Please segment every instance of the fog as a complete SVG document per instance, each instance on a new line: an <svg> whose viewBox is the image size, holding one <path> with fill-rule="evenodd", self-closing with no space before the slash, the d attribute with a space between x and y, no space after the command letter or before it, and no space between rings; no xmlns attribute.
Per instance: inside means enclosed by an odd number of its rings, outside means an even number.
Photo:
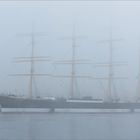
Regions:
<svg viewBox="0 0 140 140"><path fill-rule="evenodd" d="M76 35L82 37L76 40L76 59L88 59L91 64L86 64L76 65L76 75L80 75L97 77L99 78L108 77L108 67L97 66L96 63L109 63L109 43L98 43L101 41L110 39L110 29L112 29L112 39L120 39L120 41L113 41L113 62L126 62L128 65L120 66L113 66L114 77L127 77L127 79L114 79L115 87L115 91L118 97L119 97L123 100L134 100L137 94L139 68L140 58L139 60L140 52L140 15L139 17L140 9L140 2L81 2L83 1L75 2L48 2L0 2L0 67L0 86L1 84L0 92L5 94L9 93L27 96L29 85L29 77L14 77L9 75L12 74L29 73L30 67L30 63L14 63L13 61L15 57L30 57L31 53L31 37L22 35L25 34L32 33L32 25L34 29L34 33L41 32L46 34L48 36L35 36L35 56L49 56L51 61L47 62L39 62L35 63L35 73L42 73L58 75L71 75L71 65L61 65L53 63L57 60L70 60L72 56L72 40L68 39L62 39L63 37L72 37L73 25L76 27ZM36 86L34 86L34 96L38 95L41 96L55 96L62 97L60 96L68 97L70 93L70 78L53 78L45 76L47 77L36 77ZM108 87L108 80L101 79L96 80L94 79L78 78L75 90L75 96L79 97L84 96L92 96L95 98L105 98Z"/></svg>

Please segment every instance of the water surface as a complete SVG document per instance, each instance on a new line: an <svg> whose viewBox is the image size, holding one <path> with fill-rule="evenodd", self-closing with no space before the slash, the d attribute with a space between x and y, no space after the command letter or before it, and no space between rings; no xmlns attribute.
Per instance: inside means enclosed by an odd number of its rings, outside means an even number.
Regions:
<svg viewBox="0 0 140 140"><path fill-rule="evenodd" d="M1 113L0 116L0 140L135 140L139 140L140 138L140 113Z"/></svg>

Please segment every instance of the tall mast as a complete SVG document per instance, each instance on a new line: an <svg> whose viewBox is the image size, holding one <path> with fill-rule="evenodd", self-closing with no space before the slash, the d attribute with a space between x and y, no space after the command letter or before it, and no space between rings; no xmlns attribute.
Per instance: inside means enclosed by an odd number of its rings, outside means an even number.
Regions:
<svg viewBox="0 0 140 140"><path fill-rule="evenodd" d="M108 87L108 93L107 91L108 95L108 100L111 101L112 101L112 89L113 75L113 46L112 48L113 44L112 40L113 42L112 37L112 26L110 29L110 34L109 47L109 74Z"/></svg>
<svg viewBox="0 0 140 140"><path fill-rule="evenodd" d="M139 59L138 63L139 61L139 65L138 72L139 70L138 74L138 78L137 91L136 101L139 102L140 100L140 47L138 53L139 51Z"/></svg>
<svg viewBox="0 0 140 140"><path fill-rule="evenodd" d="M60 64L70 64L71 66L71 74L69 75L64 76L66 75L57 75L53 77L69 78L70 78L70 98L74 98L76 97L74 91L75 93L75 82L76 78L80 78L83 76L77 76L76 74L76 70L75 68L77 64L82 64L82 61L84 60L76 59L76 47L77 47L76 43L77 39L80 39L81 37L82 36L78 36L77 37L76 32L75 24L73 25L72 36L68 37L64 37L64 39L68 39L72 41L72 55L70 60L64 60L55 62L55 63Z"/></svg>
<svg viewBox="0 0 140 140"><path fill-rule="evenodd" d="M114 85L113 84L113 80L116 79L126 79L126 77L114 77L113 70L114 66L122 66L126 64L123 62L114 62L113 59L113 42L120 41L120 39L113 39L112 29L112 25L111 23L110 30L110 38L107 40L99 41L99 43L108 43L109 45L109 60L108 64L102 66L107 66L109 68L108 79L107 77L108 81L108 87L106 95L106 97L105 101L108 102L116 101L119 99L115 96L117 95L113 96L112 89Z"/></svg>
<svg viewBox="0 0 140 140"><path fill-rule="evenodd" d="M82 65L80 64L92 64L87 62L89 61L87 60L81 59L77 59L76 56L76 49L77 45L76 43L77 39L80 39L84 37L82 36L78 36L76 35L76 31L75 24L73 25L72 36L68 37L64 37L63 39L68 39L72 41L72 55L70 60L64 60L56 61L53 63L58 64L64 64L62 65L66 64L71 65L71 71L70 75L55 75L52 77L63 78L69 78L70 80L70 93L69 97L72 98L74 98L78 95L75 95L75 90L76 78L85 78L92 79L92 77L90 76L77 75L76 72L76 65L78 64Z"/></svg>
<svg viewBox="0 0 140 140"><path fill-rule="evenodd" d="M32 41L31 45L32 43L31 54L31 61L30 74L30 79L29 92L29 98L32 98L33 92L32 94L33 90L33 82L34 68L34 49L35 45L34 40L34 33L32 29L32 34L31 37ZM33 27L32 26L32 28L33 28Z"/></svg>
<svg viewBox="0 0 140 140"><path fill-rule="evenodd" d="M35 37L38 36L46 36L46 34L45 33L37 32L39 33L34 33L33 27L33 23L32 25L32 31L31 33L23 34L22 35L26 36L31 37L31 56L29 57L17 57L15 58L15 62L19 63L24 62L29 62L30 64L30 71L29 73L21 74L12 74L12 76L25 76L29 77L29 89L28 98L33 98L33 81L35 76L52 76L49 74L43 74L35 73L35 67L34 69L35 62L39 62L50 61L49 57L43 56L35 56Z"/></svg>
<svg viewBox="0 0 140 140"><path fill-rule="evenodd" d="M73 27L72 40L72 65L71 78L71 90L70 97L73 98L74 98L74 90L75 76L75 56L76 42L76 36L75 32L76 34L75 29L75 24Z"/></svg>

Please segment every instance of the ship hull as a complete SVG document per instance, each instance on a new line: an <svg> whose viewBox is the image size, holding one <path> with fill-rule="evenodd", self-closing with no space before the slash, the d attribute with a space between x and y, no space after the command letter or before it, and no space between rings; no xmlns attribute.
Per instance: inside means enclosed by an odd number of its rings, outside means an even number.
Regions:
<svg viewBox="0 0 140 140"><path fill-rule="evenodd" d="M136 109L140 109L140 103L134 102L133 103L127 102L116 103L100 102L82 102L74 101L76 102L66 101L55 100L37 99L20 98L4 96L0 96L0 104L2 108L40 108L57 109L90 109L128 109L132 110Z"/></svg>

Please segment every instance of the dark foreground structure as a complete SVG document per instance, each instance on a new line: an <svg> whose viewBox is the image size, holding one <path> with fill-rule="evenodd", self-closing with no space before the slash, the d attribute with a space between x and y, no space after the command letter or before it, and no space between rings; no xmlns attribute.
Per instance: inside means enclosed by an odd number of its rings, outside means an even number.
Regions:
<svg viewBox="0 0 140 140"><path fill-rule="evenodd" d="M6 96L0 96L0 102L1 108L46 108L51 110L49 111L54 111L56 109L128 109L133 112L136 109L140 109L140 103L138 102L104 102L85 101L80 101L82 102L77 101L59 100L53 100L37 98L33 99L25 98L14 97Z"/></svg>

